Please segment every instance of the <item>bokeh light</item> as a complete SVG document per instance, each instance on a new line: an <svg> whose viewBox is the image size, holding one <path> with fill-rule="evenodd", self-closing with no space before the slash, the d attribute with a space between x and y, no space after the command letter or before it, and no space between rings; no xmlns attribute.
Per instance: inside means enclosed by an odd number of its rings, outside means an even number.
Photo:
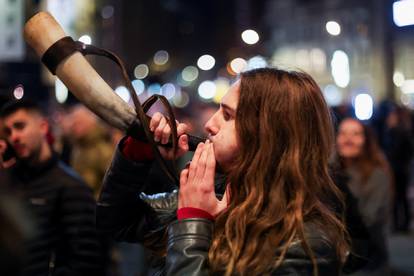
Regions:
<svg viewBox="0 0 414 276"><path fill-rule="evenodd" d="M138 95L142 94L145 90L145 85L143 81L138 79L136 80L134 80L131 82L133 87L134 88L137 95Z"/></svg>
<svg viewBox="0 0 414 276"><path fill-rule="evenodd" d="M164 65L168 62L169 58L169 56L168 52L164 50L161 50L156 52L153 59L155 64L158 65Z"/></svg>
<svg viewBox="0 0 414 276"><path fill-rule="evenodd" d="M24 94L24 89L23 85L18 85L14 88L13 93L14 98L19 100L23 98Z"/></svg>
<svg viewBox="0 0 414 276"><path fill-rule="evenodd" d="M134 76L138 79L143 79L147 77L149 73L149 67L145 64L140 64L136 66L134 70Z"/></svg>
<svg viewBox="0 0 414 276"><path fill-rule="evenodd" d="M181 74L183 80L187 82L191 82L197 79L199 74L199 73L198 69L194 66L188 66L184 68Z"/></svg>
<svg viewBox="0 0 414 276"><path fill-rule="evenodd" d="M205 100L210 100L215 96L216 90L216 86L214 82L210 81L204 81L199 85L198 89L198 93L201 98Z"/></svg>
<svg viewBox="0 0 414 276"><path fill-rule="evenodd" d="M197 62L197 66L202 70L206 70L205 71L209 70L213 68L215 64L215 60L213 56L209 55L204 55L200 57Z"/></svg>
<svg viewBox="0 0 414 276"><path fill-rule="evenodd" d="M68 90L67 88L60 79L56 78L55 83L55 96L58 103L65 103L68 97Z"/></svg>
<svg viewBox="0 0 414 276"><path fill-rule="evenodd" d="M115 90L116 94L121 97L121 99L128 103L130 100L130 94L128 90L125 86L118 86Z"/></svg>
<svg viewBox="0 0 414 276"><path fill-rule="evenodd" d="M170 83L167 83L161 86L161 94L166 97L166 98L170 100L171 99L175 96L176 92L176 88L175 88L174 84Z"/></svg>
<svg viewBox="0 0 414 276"><path fill-rule="evenodd" d="M329 106L337 106L341 104L343 100L343 96L341 92L338 87L332 84L328 84L323 90L323 94L326 101Z"/></svg>
<svg viewBox="0 0 414 276"><path fill-rule="evenodd" d="M242 58L234 58L230 63L231 70L237 74L241 73L242 71L246 69L247 65L247 61Z"/></svg>
<svg viewBox="0 0 414 276"><path fill-rule="evenodd" d="M395 86L400 87L404 84L405 78L403 74L403 73L396 71L395 73L394 71L393 77L393 81L395 85Z"/></svg>
<svg viewBox="0 0 414 276"><path fill-rule="evenodd" d="M161 85L158 83L153 83L149 85L147 89L148 94L151 95L157 94L161 94Z"/></svg>
<svg viewBox="0 0 414 276"><path fill-rule="evenodd" d="M368 94L363 93L357 95L354 100L355 113L356 117L360 120L367 120L371 118L373 113L373 101L372 97Z"/></svg>
<svg viewBox="0 0 414 276"><path fill-rule="evenodd" d="M89 45L92 44L92 38L88 35L82 35L78 40L85 44Z"/></svg>
<svg viewBox="0 0 414 276"><path fill-rule="evenodd" d="M335 82L339 87L343 88L347 87L350 81L350 75L349 62L348 55L344 52L340 50L338 50L334 52L333 57L331 63L331 71L333 78Z"/></svg>
<svg viewBox="0 0 414 276"><path fill-rule="evenodd" d="M334 36L338 36L341 32L341 27L338 22L334 21L328 21L326 24L326 29L329 34Z"/></svg>
<svg viewBox="0 0 414 276"><path fill-rule="evenodd" d="M260 39L258 33L255 31L251 29L250 29L243 31L241 35L243 41L247 44L251 45L256 44L259 40Z"/></svg>

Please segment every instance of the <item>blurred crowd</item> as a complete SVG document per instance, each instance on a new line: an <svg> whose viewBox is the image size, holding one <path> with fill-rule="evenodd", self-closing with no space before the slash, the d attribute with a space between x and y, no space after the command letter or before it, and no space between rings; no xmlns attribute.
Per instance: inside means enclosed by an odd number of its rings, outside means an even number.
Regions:
<svg viewBox="0 0 414 276"><path fill-rule="evenodd" d="M118 130L108 126L81 104L60 108L43 107L26 100L3 101L0 116L1 189L0 212L0 261L0 275L74 275L143 275L145 271L145 249L137 244L118 243L100 234L95 227L95 202L99 195L103 178L117 144L124 134ZM366 251L367 260L359 271L348 273L354 275L389 275L390 271L387 237L393 232L406 233L410 231L411 216L410 201L410 186L413 180L412 174L414 147L413 143L414 127L413 112L392 102L383 101L370 121L360 121L355 118L351 106L342 106L332 109L337 132L335 153L332 157L332 174L338 185L342 185L351 193L354 206L359 212L369 240L360 244ZM195 107L190 111L177 110L177 119L188 124L192 134L202 136L204 123L217 107L205 105ZM69 271L83 271L74 274Z"/></svg>

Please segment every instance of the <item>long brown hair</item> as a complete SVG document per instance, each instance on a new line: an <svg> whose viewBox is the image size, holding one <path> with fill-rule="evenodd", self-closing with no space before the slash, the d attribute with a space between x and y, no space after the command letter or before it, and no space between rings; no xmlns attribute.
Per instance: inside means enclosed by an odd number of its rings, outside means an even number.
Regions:
<svg viewBox="0 0 414 276"><path fill-rule="evenodd" d="M364 124L360 121L356 119L348 117L342 120L341 124L346 121L353 121L358 123L362 127L365 140L363 146L361 154L353 161L353 166L357 168L360 173L362 183L366 183L371 175L375 168L382 168L389 176L391 173L388 163L384 154L380 148L375 135L373 131L369 126ZM343 157L336 153L336 164L339 165L339 169L346 169L346 163Z"/></svg>
<svg viewBox="0 0 414 276"><path fill-rule="evenodd" d="M344 260L348 245L346 238L346 231L341 217L328 202L342 202L342 196L334 184L328 172L328 161L333 145L334 137L330 114L319 88L313 79L306 73L267 68L248 71L241 75L240 93L236 117L236 126L240 147L240 151L229 173L228 180L231 186L231 201L228 209L216 218L214 238L209 253L210 266L213 272L226 268L225 274L256 275L270 272L281 264L288 249L292 242L299 241L314 265L314 274L317 274L316 261L305 235L305 222L312 222L321 227L336 249L339 260Z"/></svg>

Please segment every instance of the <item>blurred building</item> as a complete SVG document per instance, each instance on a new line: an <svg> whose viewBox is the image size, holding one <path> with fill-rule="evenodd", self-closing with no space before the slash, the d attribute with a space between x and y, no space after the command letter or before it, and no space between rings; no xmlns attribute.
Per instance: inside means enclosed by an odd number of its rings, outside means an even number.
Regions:
<svg viewBox="0 0 414 276"><path fill-rule="evenodd" d="M217 103L228 88L231 80L242 70L272 65L304 70L316 78L331 105L354 102L357 95L363 95L358 102L362 105L375 104L383 99L394 99L414 108L414 26L399 26L394 20L393 5L411 2L414 0L368 0L364 1L346 0L234 0L224 1L218 0L202 1L180 0L128 1L106 0L89 1L77 0L0 0L0 5L5 8L0 10L0 35L5 38L0 43L0 95L13 95L13 89L19 83L25 87L25 96L31 96L43 102L50 100L54 104L69 103L73 98L63 84L45 70L39 59L29 47L25 46L21 33L24 22L39 10L47 10L58 20L68 35L99 47L110 50L118 54L125 63L134 87L141 100L155 93L165 95L176 108L186 108L193 103ZM131 100L117 66L105 58L88 56L87 58L112 88L126 101ZM410 19L414 13L414 4L400 9ZM243 35L246 30L251 30L258 40L248 41Z"/></svg>
<svg viewBox="0 0 414 276"><path fill-rule="evenodd" d="M393 21L392 6L395 1L383 0L355 1L327 0L313 1L296 0L292 1L268 1L266 11L265 19L271 31L270 39L266 46L273 65L281 66L297 67L306 71L316 78L329 102L333 105L337 105L343 102L351 103L359 93L369 94L376 102L386 98L400 100L400 89L394 84L393 77L395 72L400 72L407 78L414 78L413 46L413 28L404 30L396 26Z"/></svg>

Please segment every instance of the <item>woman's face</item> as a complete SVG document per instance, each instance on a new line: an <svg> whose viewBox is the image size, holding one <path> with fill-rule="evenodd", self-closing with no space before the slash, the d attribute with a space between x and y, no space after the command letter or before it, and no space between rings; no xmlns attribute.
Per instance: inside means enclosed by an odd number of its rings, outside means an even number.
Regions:
<svg viewBox="0 0 414 276"><path fill-rule="evenodd" d="M226 94L222 99L220 107L205 124L205 129L209 135L209 139L213 142L216 161L225 172L226 170L234 159L237 153L239 147L238 142L235 125L235 120L239 97L240 81L235 82Z"/></svg>
<svg viewBox="0 0 414 276"><path fill-rule="evenodd" d="M365 142L365 137L363 127L358 121L351 119L346 119L340 123L338 132L336 140L336 144L338 153L342 158L346 158L348 159L355 158L359 157L362 153Z"/></svg>

